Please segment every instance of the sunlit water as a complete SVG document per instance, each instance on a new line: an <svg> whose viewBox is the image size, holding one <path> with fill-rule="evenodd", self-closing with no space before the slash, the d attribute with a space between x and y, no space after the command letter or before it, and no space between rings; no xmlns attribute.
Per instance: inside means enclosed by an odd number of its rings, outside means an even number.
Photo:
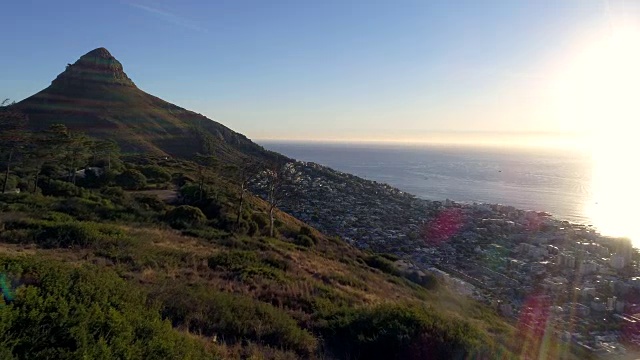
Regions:
<svg viewBox="0 0 640 360"><path fill-rule="evenodd" d="M502 149L482 147L468 147L375 145L272 142L262 142L265 147L299 160L315 162L368 179L387 183L422 198L434 200L452 199L461 202L479 202L507 204L523 209L545 211L553 214L556 218L594 226L604 235L631 237L639 248L640 234L636 231L640 218L636 209L640 200L637 195L638 177L632 172L633 166L619 164L620 156L612 159L610 154L599 152L595 156L592 151L529 149Z"/></svg>

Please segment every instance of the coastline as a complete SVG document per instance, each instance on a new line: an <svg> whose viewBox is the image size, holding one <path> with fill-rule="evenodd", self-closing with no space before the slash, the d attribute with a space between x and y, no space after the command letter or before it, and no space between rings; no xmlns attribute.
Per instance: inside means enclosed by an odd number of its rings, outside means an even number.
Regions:
<svg viewBox="0 0 640 360"><path fill-rule="evenodd" d="M552 214L556 219L569 221L577 224L597 226L597 220L593 218L587 209L592 206L591 170L588 156L583 154L577 157L572 153L561 155L549 148L534 151L499 148L494 149L437 145L419 146L396 144L388 145L352 143L334 143L268 142L263 144L269 148L301 161L313 162L369 180L387 184L425 200L434 201L443 201L448 198L460 203L507 204L523 210L543 211Z"/></svg>

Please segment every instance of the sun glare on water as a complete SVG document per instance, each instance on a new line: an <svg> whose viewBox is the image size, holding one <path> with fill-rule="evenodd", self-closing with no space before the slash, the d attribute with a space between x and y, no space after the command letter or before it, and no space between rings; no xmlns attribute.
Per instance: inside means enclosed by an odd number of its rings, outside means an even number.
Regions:
<svg viewBox="0 0 640 360"><path fill-rule="evenodd" d="M636 27L612 28L609 34L596 41L577 57L563 74L560 100L562 105L564 116L572 117L570 121L589 133L589 147L592 154L592 173L591 198L584 212L592 221L594 226L604 235L627 237L631 239L636 247L640 247L640 166L640 94L640 29Z"/></svg>

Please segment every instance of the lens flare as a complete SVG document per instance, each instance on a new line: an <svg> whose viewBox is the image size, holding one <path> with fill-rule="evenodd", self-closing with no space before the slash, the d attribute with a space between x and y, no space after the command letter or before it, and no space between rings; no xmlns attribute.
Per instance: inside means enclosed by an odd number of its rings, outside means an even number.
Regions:
<svg viewBox="0 0 640 360"><path fill-rule="evenodd" d="M568 67L559 80L558 93L559 108L562 116L568 122L590 133L589 144L592 154L592 182L591 189L592 199L584 211L603 235L630 237L640 247L640 231L635 224L635 209L640 199L640 194L636 184L640 171L635 158L640 152L640 142L637 138L640 115L640 35L640 28L627 26L613 28L609 34L598 40L581 52Z"/></svg>

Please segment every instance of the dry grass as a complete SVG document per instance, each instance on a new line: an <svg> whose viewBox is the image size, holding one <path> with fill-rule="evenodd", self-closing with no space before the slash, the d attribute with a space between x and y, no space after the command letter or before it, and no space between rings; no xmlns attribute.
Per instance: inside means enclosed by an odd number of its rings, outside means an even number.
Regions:
<svg viewBox="0 0 640 360"><path fill-rule="evenodd" d="M203 286L215 290L245 295L284 309L295 319L309 327L313 320L313 307L319 305L314 302L320 299L333 306L359 307L388 303L410 303L433 307L439 312L455 318L465 318L487 333L499 336L506 333L513 333L513 329L485 310L478 311L479 304L455 295L443 288L433 291L428 291L399 277L383 273L364 264L360 259L368 255L344 244L330 241L318 234L318 245L311 249L294 246L284 240L247 238L248 244L264 246L262 250L254 250L259 257L265 256L288 264L286 270L277 272L282 278L274 279L261 275L247 277L224 269L210 268L206 259L216 254L235 250L222 242L186 236L175 230L149 225L114 225L135 241L131 251L132 263L114 261L97 255L93 249L44 249L31 245L0 244L0 252L12 255L31 256L79 265L91 264L114 269L126 279L150 290L165 287L189 285ZM222 351L223 357L236 358L242 354L247 355L247 347L220 347L216 343L216 349ZM258 345L254 354L271 353ZM300 226L297 220L290 218L290 225ZM286 356L274 350L274 357Z"/></svg>

